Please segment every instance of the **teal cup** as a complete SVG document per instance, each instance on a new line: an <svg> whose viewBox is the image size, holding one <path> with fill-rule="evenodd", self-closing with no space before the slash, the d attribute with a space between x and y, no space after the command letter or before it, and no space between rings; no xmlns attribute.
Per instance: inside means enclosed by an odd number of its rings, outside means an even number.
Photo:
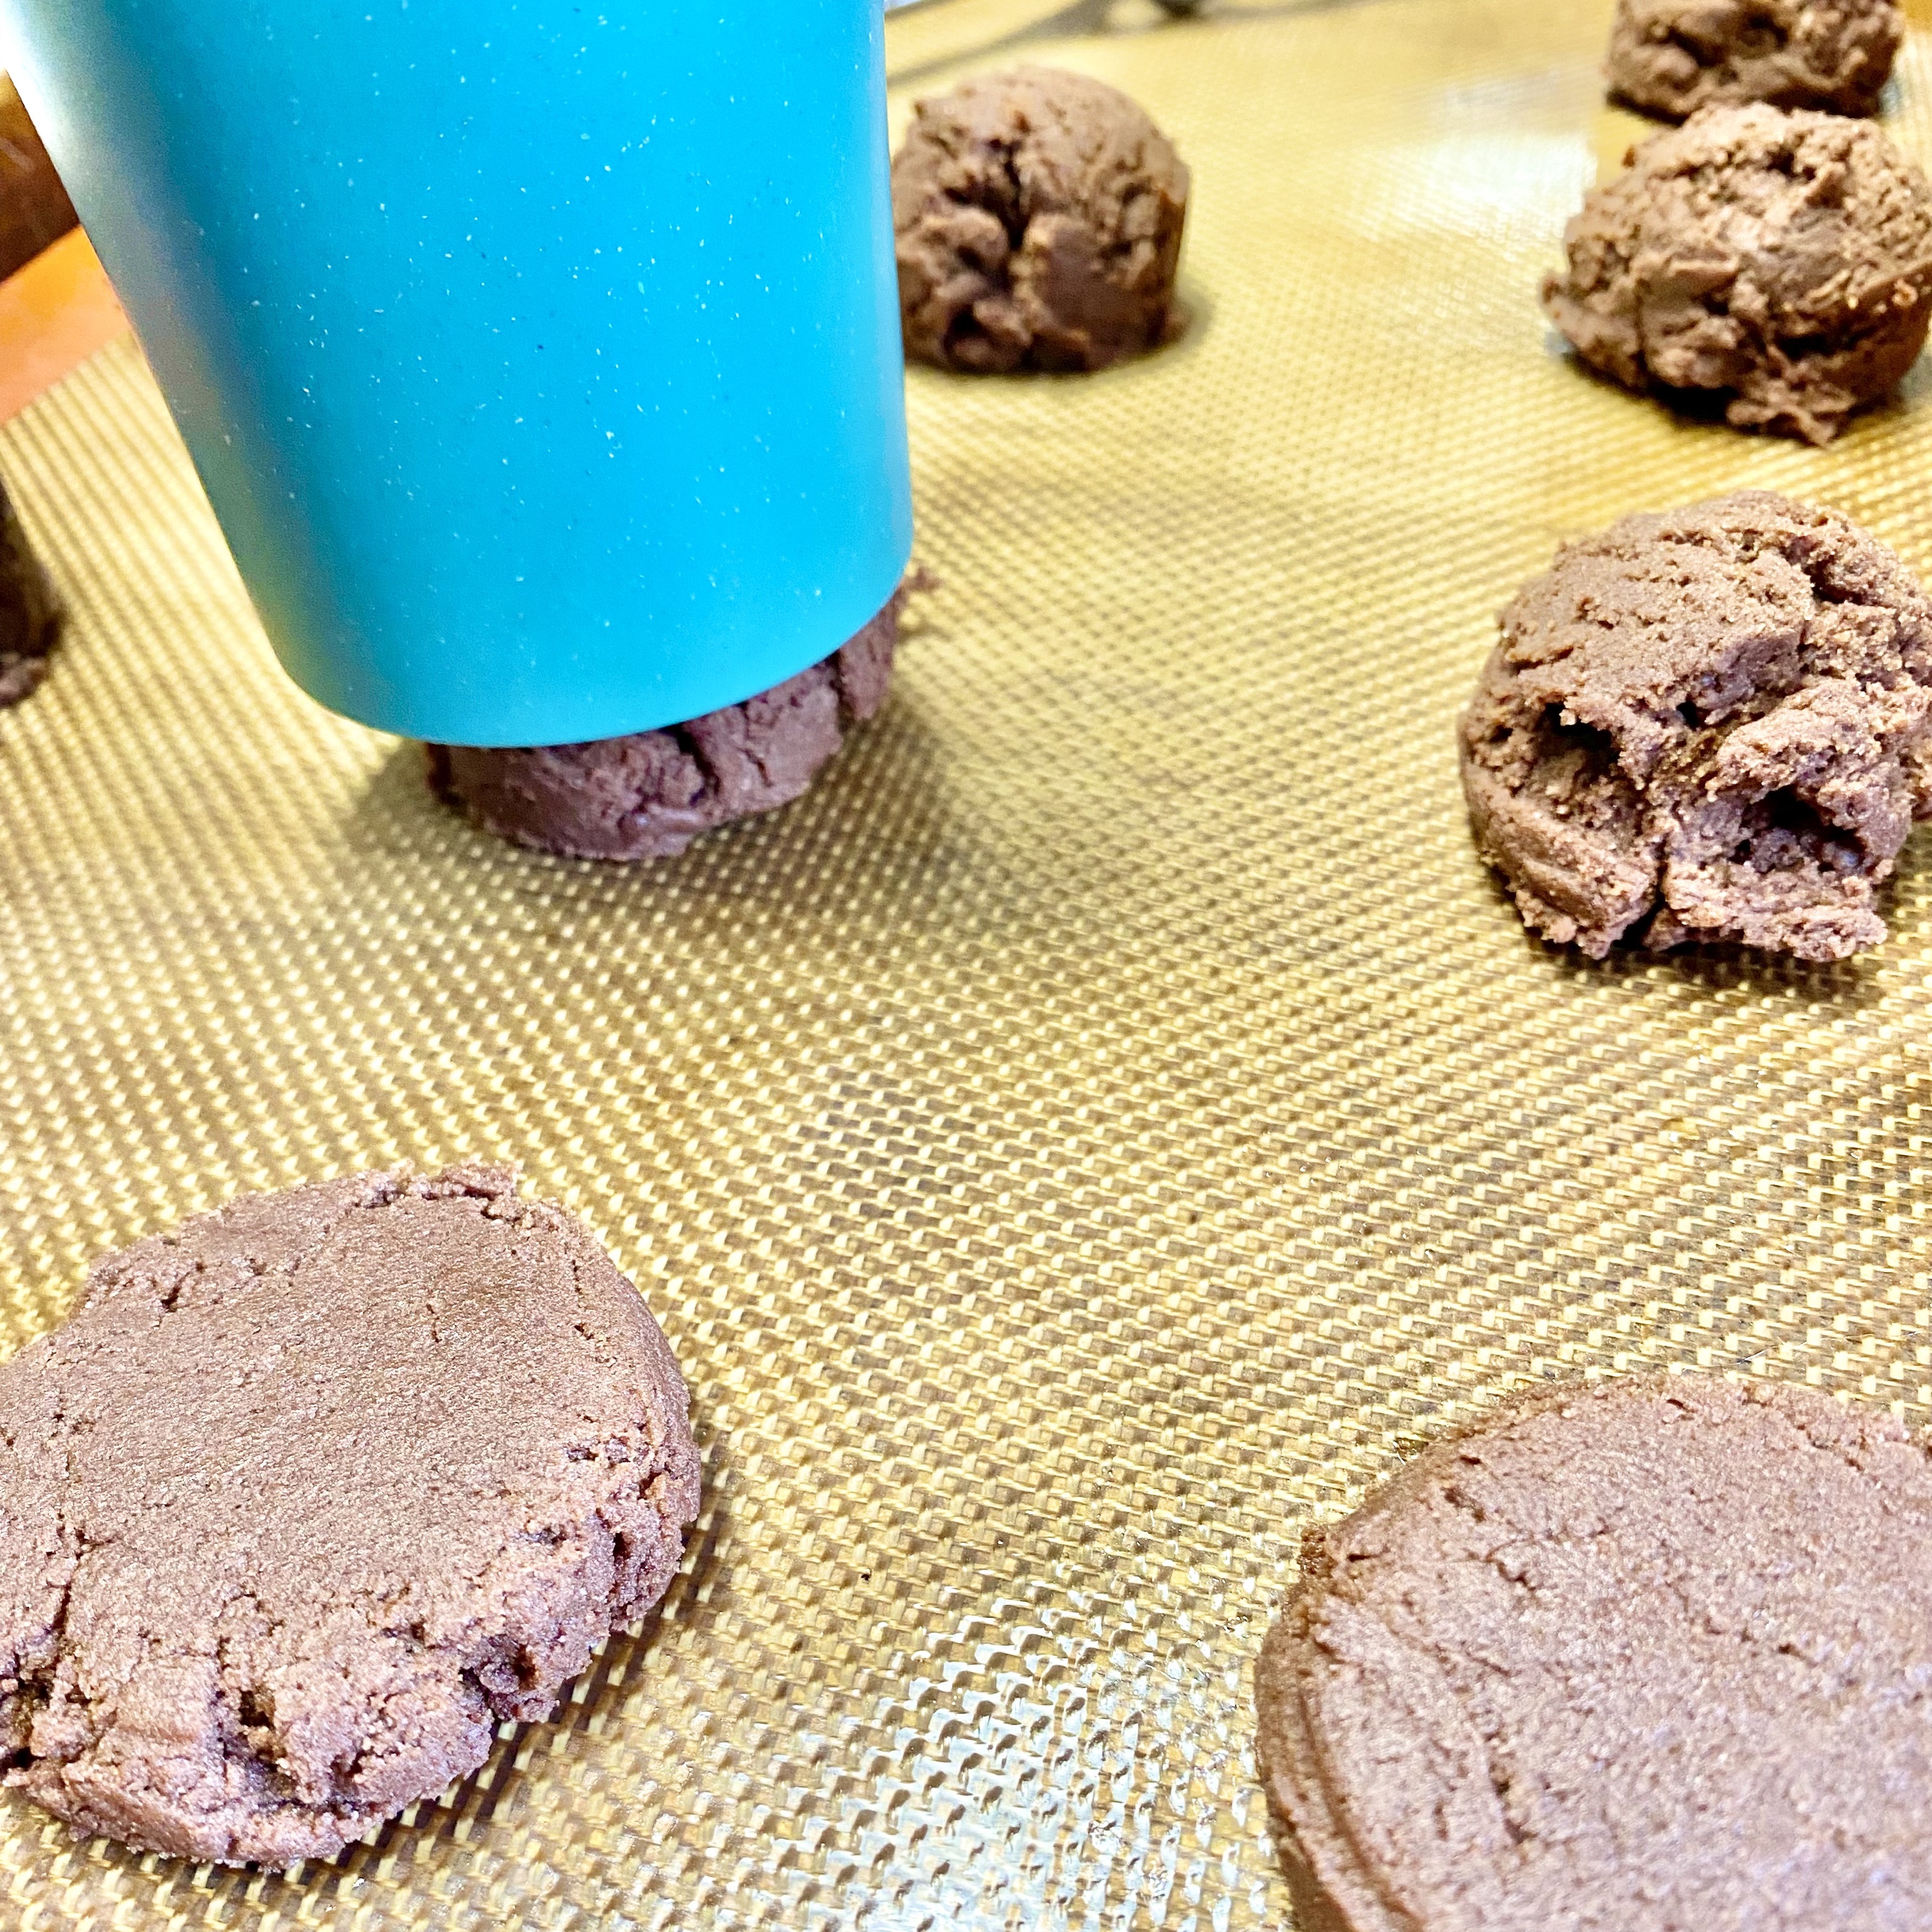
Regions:
<svg viewBox="0 0 1932 1932"><path fill-rule="evenodd" d="M912 533L878 0L800 0L723 10L700 0L0 0L0 47L134 323L277 653L296 680L326 706L376 728L452 744L548 744L612 736L697 716L774 685L835 650L886 602L908 562Z"/></svg>

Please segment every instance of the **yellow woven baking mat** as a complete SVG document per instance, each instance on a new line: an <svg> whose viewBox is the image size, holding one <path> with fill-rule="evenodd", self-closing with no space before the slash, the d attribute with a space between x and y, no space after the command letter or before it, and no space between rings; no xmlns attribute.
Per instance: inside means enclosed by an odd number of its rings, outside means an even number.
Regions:
<svg viewBox="0 0 1932 1932"><path fill-rule="evenodd" d="M0 434L0 466L72 602L72 634L44 688L0 722L0 1304L8 1347L58 1318L94 1254L226 1196L392 1160L505 1153L589 1220L646 1290L692 1380L710 1490L682 1574L650 1629L615 1640L554 1724L506 1735L484 1773L335 1864L269 1877L134 1857L0 1801L0 1924L22 1928L1285 1928L1289 1921L1250 1761L1250 1662L1310 1518L1341 1510L1425 1434L1524 1380L1657 1361L1746 1366L1932 1418L1924 1190L1932 1123L1932 849L1910 848L1883 952L1826 969L1703 954L1590 966L1532 944L1469 849L1449 737L1500 602L1564 533L1732 485L1765 484L1838 505L1932 567L1932 371L1829 452L1690 426L1585 379L1555 350L1533 298L1566 214L1636 126L1599 101L1609 0L1244 4L1172 25L1139 1L954 0L894 22L895 108L965 68L1019 56L1084 68L1144 100L1195 167L1184 343L1096 380L910 380L922 556L944 582L909 638L893 700L806 802L644 870L551 861L497 845L430 804L413 749L323 716L276 671L137 356L110 350ZM1932 46L1914 40L1892 124L1932 154Z"/></svg>

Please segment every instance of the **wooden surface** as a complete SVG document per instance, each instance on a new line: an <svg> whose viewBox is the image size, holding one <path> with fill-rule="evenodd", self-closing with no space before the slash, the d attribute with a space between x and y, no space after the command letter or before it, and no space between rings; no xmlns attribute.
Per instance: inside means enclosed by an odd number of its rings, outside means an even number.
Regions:
<svg viewBox="0 0 1932 1932"><path fill-rule="evenodd" d="M76 214L13 84L5 74L0 73L0 278L11 274L76 225Z"/></svg>
<svg viewBox="0 0 1932 1932"><path fill-rule="evenodd" d="M86 236L76 226L0 284L0 422L4 421L128 328L127 320Z"/></svg>
<svg viewBox="0 0 1932 1932"><path fill-rule="evenodd" d="M128 325L92 248L76 224L74 210L9 78L0 72L0 422L10 417L88 357L126 330Z"/></svg>

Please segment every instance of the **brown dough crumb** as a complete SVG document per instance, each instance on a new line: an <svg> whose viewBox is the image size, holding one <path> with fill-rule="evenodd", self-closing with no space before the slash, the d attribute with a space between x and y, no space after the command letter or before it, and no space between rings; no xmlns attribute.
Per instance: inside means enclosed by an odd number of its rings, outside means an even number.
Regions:
<svg viewBox="0 0 1932 1932"><path fill-rule="evenodd" d="M923 585L916 576L836 654L764 693L682 724L584 743L528 749L426 746L431 790L484 830L533 848L578 858L632 860L677 855L701 832L783 806L802 795L842 745L845 731L876 714L889 688L903 601Z"/></svg>
<svg viewBox="0 0 1932 1932"><path fill-rule="evenodd" d="M1640 108L1678 120L1708 104L1751 101L1858 116L1874 114L1904 34L1905 16L1894 0L1618 0L1606 70L1613 94Z"/></svg>
<svg viewBox="0 0 1932 1932"><path fill-rule="evenodd" d="M4 491L0 490L0 709L18 702L33 692L44 676L59 629L60 610L50 580L28 546L25 534Z"/></svg>
<svg viewBox="0 0 1932 1932"><path fill-rule="evenodd" d="M1060 70L1026 66L969 80L950 94L918 101L914 123L892 166L892 194L904 341L910 357L962 371L1093 370L1160 344L1168 334L1189 189L1189 172L1147 114L1128 97L1095 80Z"/></svg>
<svg viewBox="0 0 1932 1932"><path fill-rule="evenodd" d="M1932 1763L1923 1692L1932 1675L1932 1455L1888 1415L1841 1406L1820 1392L1688 1376L1541 1392L1431 1448L1346 1521L1306 1537L1299 1585L1264 1644L1257 1669L1258 1756L1270 1800L1284 1822L1299 1924L1318 1932L1899 1932L1932 1924L1932 1850L1922 1816Z"/></svg>
<svg viewBox="0 0 1932 1932"><path fill-rule="evenodd" d="M1856 409L1888 395L1920 355L1932 317L1932 194L1922 173L1875 126L1832 116L1752 106L1712 107L1633 149L1623 174L1591 194L1566 230L1567 271L1546 279L1544 306L1586 362L1633 389L1702 393L1720 404L1731 424L1829 442Z"/></svg>
<svg viewBox="0 0 1932 1932"><path fill-rule="evenodd" d="M1627 932L1660 949L1694 939L1726 939L1814 961L1840 958L1885 940L1874 889L1890 874L1913 820L1932 814L1932 604L1894 555L1840 516L1765 492L1744 492L1662 514L1632 515L1598 536L1572 544L1502 613L1501 635L1459 728L1462 779L1479 851L1504 874L1528 926L1599 958Z"/></svg>
<svg viewBox="0 0 1932 1932"><path fill-rule="evenodd" d="M558 1209L519 1199L511 1170L478 1164L418 1179L401 1168L240 1200L99 1262L74 1318L0 1367L0 1744L8 1782L85 1832L186 1858L276 1865L323 1856L482 1763L498 1720L542 1719L599 1640L662 1597L698 1502L699 1467L678 1369L641 1298L582 1226Z"/></svg>

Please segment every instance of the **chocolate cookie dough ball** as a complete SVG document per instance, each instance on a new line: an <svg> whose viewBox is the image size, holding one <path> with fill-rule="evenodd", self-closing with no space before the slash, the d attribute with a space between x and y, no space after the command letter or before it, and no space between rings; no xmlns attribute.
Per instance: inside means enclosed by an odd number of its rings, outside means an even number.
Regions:
<svg viewBox="0 0 1932 1932"><path fill-rule="evenodd" d="M917 103L914 124L892 166L892 194L904 343L910 357L964 371L1094 370L1159 344L1168 333L1189 188L1189 174L1168 142L1136 102L1102 82L1060 70L1023 67L968 81L950 94Z"/></svg>
<svg viewBox="0 0 1932 1932"><path fill-rule="evenodd" d="M526 749L426 746L431 789L482 829L526 846L566 856L626 861L680 854L702 832L787 804L802 794L842 745L845 730L875 714L889 688L904 590L832 656L764 693L682 724L584 743Z"/></svg>
<svg viewBox="0 0 1932 1932"><path fill-rule="evenodd" d="M1932 1678L1932 1454L1898 1421L1812 1390L1688 1376L1541 1391L1430 1448L1348 1520L1306 1536L1299 1580L1257 1664L1258 1758L1270 1801L1282 1820L1300 1926L1322 1932L1916 1932L1932 1924L1932 1845L1922 1816L1932 1762L1924 1688Z"/></svg>
<svg viewBox="0 0 1932 1932"><path fill-rule="evenodd" d="M1634 149L1623 175L1592 193L1566 230L1567 270L1545 281L1544 306L1586 362L1635 390L1700 393L1721 406L1730 424L1829 442L1854 410L1887 395L1920 355L1932 316L1932 196L1923 174L1873 125L1831 116L1755 106L1710 108Z"/></svg>
<svg viewBox="0 0 1932 1932"><path fill-rule="evenodd" d="M1504 875L1526 924L1547 938L1600 958L1626 933L1659 949L1695 939L1727 940L1809 960L1834 959L1882 943L1887 931L1874 904L1915 819L1932 814L1932 604L1893 554L1839 515L1763 492L1745 492L1665 514L1630 516L1601 535L1564 547L1550 572L1528 584L1501 615L1502 634L1459 728L1462 781L1479 851Z"/></svg>
<svg viewBox="0 0 1932 1932"><path fill-rule="evenodd" d="M24 532L3 491L0 490L0 708L16 703L32 692L44 675L58 630L59 611L50 580L28 548Z"/></svg>
<svg viewBox="0 0 1932 1932"><path fill-rule="evenodd" d="M1606 69L1613 94L1639 107L1677 120L1708 104L1754 101L1856 116L1874 114L1904 35L1904 16L1894 0L1619 0Z"/></svg>

